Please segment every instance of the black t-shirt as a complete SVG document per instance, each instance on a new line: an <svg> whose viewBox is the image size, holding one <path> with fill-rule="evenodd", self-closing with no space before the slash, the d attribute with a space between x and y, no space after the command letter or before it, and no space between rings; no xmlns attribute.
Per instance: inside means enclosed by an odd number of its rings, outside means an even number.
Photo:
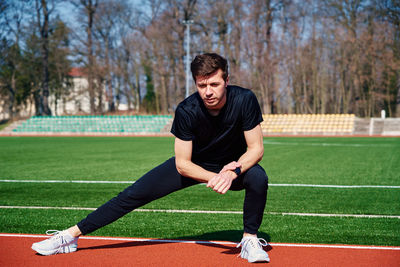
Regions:
<svg viewBox="0 0 400 267"><path fill-rule="evenodd" d="M192 155L192 161L197 164L209 170L216 170L233 161L236 161L246 152L247 146L244 135L244 131L251 130L263 121L261 110L256 97L252 91L236 86L227 86L227 99L226 103L217 116L212 116L207 110L200 96L197 92L193 94L179 104L176 110L171 132L179 139L187 141L192 140L193 144Z"/></svg>

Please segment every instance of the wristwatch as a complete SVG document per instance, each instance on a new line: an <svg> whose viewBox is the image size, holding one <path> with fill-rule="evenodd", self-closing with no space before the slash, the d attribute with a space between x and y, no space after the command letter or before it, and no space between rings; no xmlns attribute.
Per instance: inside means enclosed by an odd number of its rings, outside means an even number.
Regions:
<svg viewBox="0 0 400 267"><path fill-rule="evenodd" d="M241 173L241 168L239 167L237 167L234 171L237 175L238 177Z"/></svg>

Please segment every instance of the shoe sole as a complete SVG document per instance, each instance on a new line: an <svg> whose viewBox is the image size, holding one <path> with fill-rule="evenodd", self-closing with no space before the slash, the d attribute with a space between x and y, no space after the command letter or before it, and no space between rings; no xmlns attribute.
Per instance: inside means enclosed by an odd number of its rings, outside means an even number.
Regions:
<svg viewBox="0 0 400 267"><path fill-rule="evenodd" d="M247 258L248 262L252 263L259 262L270 262L270 259L269 258L261 257L256 257L254 258Z"/></svg>
<svg viewBox="0 0 400 267"><path fill-rule="evenodd" d="M77 251L77 247L75 246L70 246L67 248L66 246L64 249L60 249L60 252L57 248L57 250L41 250L41 249L36 247L34 243L31 248L39 254L44 256L55 255L55 254L68 253L76 252ZM69 251L64 251L68 249L69 247Z"/></svg>

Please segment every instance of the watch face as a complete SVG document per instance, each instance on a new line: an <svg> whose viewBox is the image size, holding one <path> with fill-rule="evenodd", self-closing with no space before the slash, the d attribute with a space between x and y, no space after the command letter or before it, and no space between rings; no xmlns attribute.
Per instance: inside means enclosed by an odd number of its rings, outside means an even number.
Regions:
<svg viewBox="0 0 400 267"><path fill-rule="evenodd" d="M242 170L238 167L233 171L238 175L240 175L241 171Z"/></svg>

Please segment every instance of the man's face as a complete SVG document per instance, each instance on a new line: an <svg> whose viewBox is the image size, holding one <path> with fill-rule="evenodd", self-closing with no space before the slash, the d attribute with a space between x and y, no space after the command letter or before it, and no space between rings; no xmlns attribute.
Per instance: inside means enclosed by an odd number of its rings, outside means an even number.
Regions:
<svg viewBox="0 0 400 267"><path fill-rule="evenodd" d="M226 83L222 77L223 73L220 69L214 73L209 76L200 76L196 77L196 85L198 92L204 103L207 109L215 111L219 110L225 105L226 101L226 88L228 81L228 77Z"/></svg>

